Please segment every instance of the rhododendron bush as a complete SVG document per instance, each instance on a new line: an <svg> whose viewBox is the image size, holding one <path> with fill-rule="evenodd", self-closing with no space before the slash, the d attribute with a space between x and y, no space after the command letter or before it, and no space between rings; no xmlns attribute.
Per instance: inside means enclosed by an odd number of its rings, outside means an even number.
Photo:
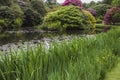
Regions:
<svg viewBox="0 0 120 80"><path fill-rule="evenodd" d="M113 7L107 11L104 17L104 23L107 24L112 24L119 23L120 21L120 8L114 7Z"/></svg>
<svg viewBox="0 0 120 80"><path fill-rule="evenodd" d="M72 5L78 6L82 8L83 6L81 0L65 0L63 4L62 5L64 6L73 4Z"/></svg>

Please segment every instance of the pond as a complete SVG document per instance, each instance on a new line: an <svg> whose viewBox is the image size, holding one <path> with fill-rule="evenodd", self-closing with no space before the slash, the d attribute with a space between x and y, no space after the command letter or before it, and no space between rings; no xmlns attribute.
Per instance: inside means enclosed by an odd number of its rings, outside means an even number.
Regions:
<svg viewBox="0 0 120 80"><path fill-rule="evenodd" d="M0 33L0 53L2 50L2 52L4 51L8 53L9 53L10 49L16 49L21 47L22 46L25 48L28 46L26 45L35 46L41 42L46 42L48 43L52 41L59 42L63 40L68 40L74 37L81 37L83 32L79 31L73 31L63 32L51 31L47 31L31 30L20 30L18 31L7 31L3 33Z"/></svg>

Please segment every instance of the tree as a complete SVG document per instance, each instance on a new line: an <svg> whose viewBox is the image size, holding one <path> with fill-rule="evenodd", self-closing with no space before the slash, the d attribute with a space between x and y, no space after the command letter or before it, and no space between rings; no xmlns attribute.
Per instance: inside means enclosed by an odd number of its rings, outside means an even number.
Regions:
<svg viewBox="0 0 120 80"><path fill-rule="evenodd" d="M54 7L52 6L57 4L57 0L46 0L46 2L45 3L49 6L47 7L52 8Z"/></svg>
<svg viewBox="0 0 120 80"><path fill-rule="evenodd" d="M100 16L104 16L108 8L109 9L111 6L107 4L99 4L93 7L92 8L96 11L98 18Z"/></svg>
<svg viewBox="0 0 120 80"><path fill-rule="evenodd" d="M49 5L56 4L58 2L55 0L46 0L46 3Z"/></svg>
<svg viewBox="0 0 120 80"><path fill-rule="evenodd" d="M0 0L0 5L6 6L10 6L12 4L13 0Z"/></svg>
<svg viewBox="0 0 120 80"><path fill-rule="evenodd" d="M89 4L89 7L95 6L96 5L95 1L91 1Z"/></svg>
<svg viewBox="0 0 120 80"><path fill-rule="evenodd" d="M102 1L105 5L106 4L112 5L111 4L113 0L104 0Z"/></svg>
<svg viewBox="0 0 120 80"><path fill-rule="evenodd" d="M120 7L120 0L113 0L112 3L112 5L116 7Z"/></svg>

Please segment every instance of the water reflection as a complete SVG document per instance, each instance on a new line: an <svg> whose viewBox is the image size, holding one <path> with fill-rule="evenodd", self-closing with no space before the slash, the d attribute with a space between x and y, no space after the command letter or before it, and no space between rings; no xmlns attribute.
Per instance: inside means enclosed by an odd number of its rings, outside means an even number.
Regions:
<svg viewBox="0 0 120 80"><path fill-rule="evenodd" d="M59 32L53 32L47 31L49 32L39 31L6 31L8 32L0 33L0 51L4 51L9 52L10 49L13 48L15 49L20 47L21 45L25 48L28 43L30 46L37 46L35 45L41 42L45 42L47 41L48 43L52 41L54 41L58 42L64 40L69 40L71 38L81 36L81 33L83 32L79 31L75 31Z"/></svg>

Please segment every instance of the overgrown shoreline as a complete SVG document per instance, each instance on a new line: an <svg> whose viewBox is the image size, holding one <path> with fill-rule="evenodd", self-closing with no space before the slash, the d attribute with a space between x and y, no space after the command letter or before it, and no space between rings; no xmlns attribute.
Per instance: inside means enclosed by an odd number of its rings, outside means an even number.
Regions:
<svg viewBox="0 0 120 80"><path fill-rule="evenodd" d="M115 55L120 55L120 48L119 50L120 44L120 29L114 29L116 30L111 30L107 33L102 33L95 36L97 37L87 38L79 38L73 39L69 41L64 41L58 44L59 43L53 43L50 46L48 51L46 51L46 48L41 44L36 48L32 48L28 46L28 49L26 50L21 49L20 51L11 52L11 55L3 55L0 61L0 80L45 80L90 80L103 80L106 72L112 68L117 62L117 56Z"/></svg>

